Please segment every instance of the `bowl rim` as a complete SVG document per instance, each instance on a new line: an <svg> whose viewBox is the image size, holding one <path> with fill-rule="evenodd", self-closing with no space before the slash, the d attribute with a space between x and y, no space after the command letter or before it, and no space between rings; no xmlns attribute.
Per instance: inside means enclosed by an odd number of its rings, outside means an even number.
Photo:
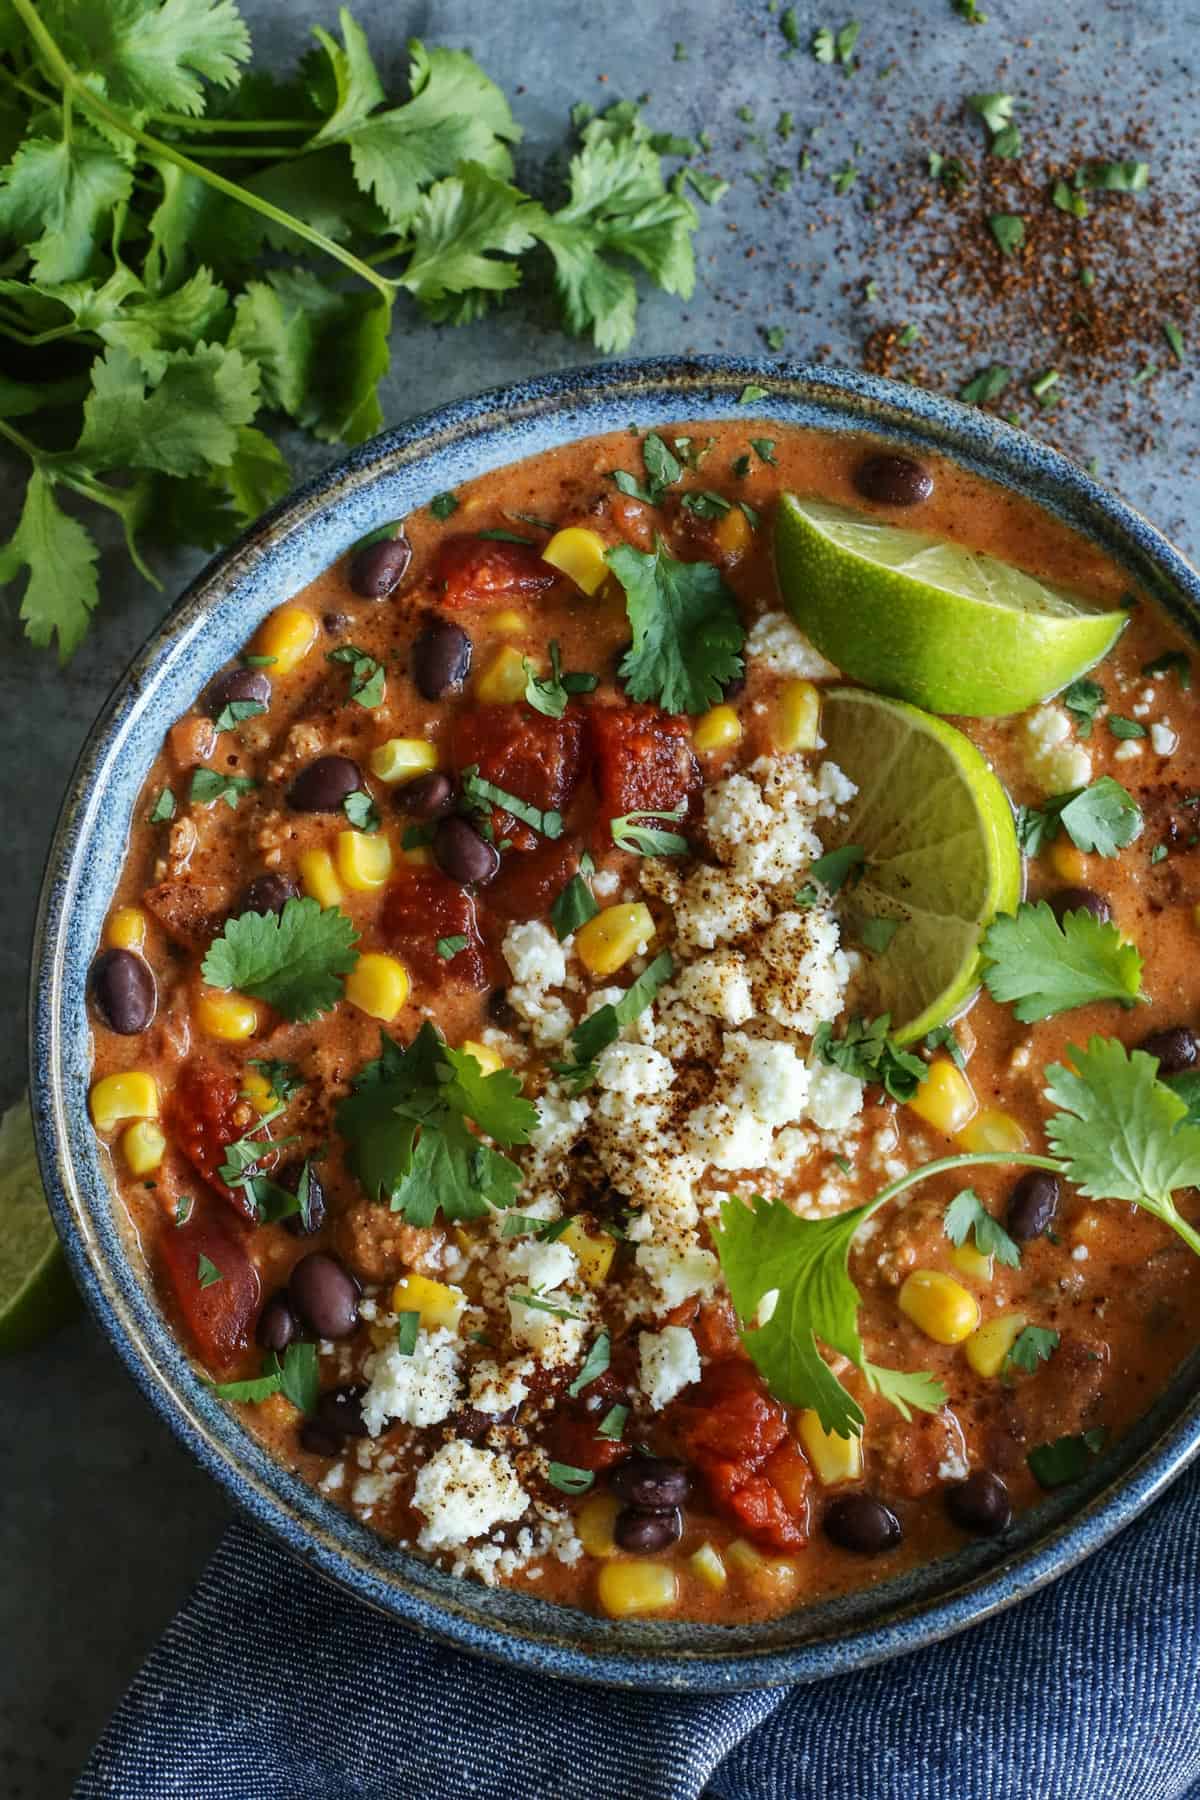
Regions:
<svg viewBox="0 0 1200 1800"><path fill-rule="evenodd" d="M428 475L465 447L485 450L488 469L522 459L521 428L588 421L553 440L562 444L625 424L633 407L666 419L771 418L925 448L1023 493L1073 525L1120 563L1195 635L1200 614L1200 575L1154 525L1064 456L981 410L906 385L836 367L716 355L628 360L561 370L450 402L381 434L296 489L208 562L148 638L114 688L80 751L48 854L34 929L29 1008L30 1090L38 1157L54 1221L84 1298L136 1384L171 1430L235 1501L312 1568L377 1608L451 1646L521 1669L593 1683L668 1691L716 1692L818 1680L920 1648L983 1620L1072 1568L1135 1518L1200 1451L1200 1387L1189 1366L1132 1432L1101 1459L1086 1482L1022 1516L1033 1524L1010 1551L980 1546L922 1569L954 1568L934 1599L901 1591L880 1620L861 1602L884 1590L859 1589L857 1610L792 1642L778 1619L760 1647L728 1627L617 1626L545 1601L525 1610L546 1615L545 1630L482 1607L487 1590L396 1552L253 1448L244 1427L207 1395L187 1356L164 1345L150 1315L157 1312L104 1211L111 1197L94 1150L88 1159L64 1050L72 905L98 817L97 778L134 718L150 710L166 669L185 667L216 607L266 579L306 538L319 537L314 574L362 534L362 515L390 479ZM584 1623L568 1636L555 1627L565 1618ZM813 1620L827 1609L816 1605L790 1617ZM517 431L507 454L489 455ZM322 529L341 539L331 550Z"/></svg>

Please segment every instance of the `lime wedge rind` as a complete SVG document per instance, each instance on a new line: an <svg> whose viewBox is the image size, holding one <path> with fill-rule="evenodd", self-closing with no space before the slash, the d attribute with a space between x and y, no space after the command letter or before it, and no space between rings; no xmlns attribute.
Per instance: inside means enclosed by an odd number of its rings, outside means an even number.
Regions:
<svg viewBox="0 0 1200 1800"><path fill-rule="evenodd" d="M32 1347L80 1311L80 1302L45 1202L35 1151L29 1102L25 1097L0 1117L0 1355Z"/></svg>

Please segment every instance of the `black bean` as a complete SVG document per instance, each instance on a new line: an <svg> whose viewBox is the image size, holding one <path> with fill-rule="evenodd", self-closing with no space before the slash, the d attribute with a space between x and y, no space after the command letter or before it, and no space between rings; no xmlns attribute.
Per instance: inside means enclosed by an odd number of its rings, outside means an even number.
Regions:
<svg viewBox="0 0 1200 1800"><path fill-rule="evenodd" d="M298 1325L284 1292L280 1291L267 1301L260 1313L256 1329L256 1340L260 1346L270 1351L282 1353L296 1336Z"/></svg>
<svg viewBox="0 0 1200 1800"><path fill-rule="evenodd" d="M1009 1234L1019 1242L1028 1242L1044 1234L1056 1218L1060 1200L1060 1186L1057 1177L1048 1171L1034 1170L1028 1172L1015 1183L1010 1193L1006 1211L1006 1223Z"/></svg>
<svg viewBox="0 0 1200 1800"><path fill-rule="evenodd" d="M835 1499L826 1509L823 1520L824 1533L839 1547L864 1554L875 1554L892 1549L899 1544L903 1536L903 1529L895 1513L881 1501L866 1493L850 1493Z"/></svg>
<svg viewBox="0 0 1200 1800"><path fill-rule="evenodd" d="M436 620L429 623L416 639L412 647L411 664L413 678L419 692L426 700L438 700L462 689L470 670L472 658L472 640L462 628L446 621Z"/></svg>
<svg viewBox="0 0 1200 1800"><path fill-rule="evenodd" d="M861 495L880 504L896 507L908 507L927 501L933 492L933 478L926 467L912 458L892 453L878 453L865 458L854 471L854 484Z"/></svg>
<svg viewBox="0 0 1200 1800"><path fill-rule="evenodd" d="M1159 1060L1159 1076L1177 1075L1193 1068L1200 1053L1200 1045L1195 1034L1186 1026L1176 1026L1150 1034L1140 1043L1140 1049Z"/></svg>
<svg viewBox="0 0 1200 1800"><path fill-rule="evenodd" d="M314 1418L308 1418L301 1424L299 1436L301 1447L310 1453L329 1458L335 1457L342 1451L344 1439Z"/></svg>
<svg viewBox="0 0 1200 1800"><path fill-rule="evenodd" d="M973 1472L963 1481L947 1487L945 1491L946 1506L952 1520L964 1530L990 1536L1002 1531L1011 1519L1012 1509L1008 1490L1002 1478L987 1470L981 1469Z"/></svg>
<svg viewBox="0 0 1200 1800"><path fill-rule="evenodd" d="M508 997L506 988L496 988L490 993L486 1006L487 1017L492 1024L503 1030L510 1030L516 1027L518 1016Z"/></svg>
<svg viewBox="0 0 1200 1800"><path fill-rule="evenodd" d="M1050 895L1048 902L1060 924L1068 912L1084 910L1101 922L1108 922L1112 916L1110 904L1105 898L1094 890L1084 887L1067 887Z"/></svg>
<svg viewBox="0 0 1200 1800"><path fill-rule="evenodd" d="M128 949L117 948L102 952L92 964L90 979L93 1001L104 1022L114 1031L122 1035L134 1035L144 1030L154 1017L156 1005L156 985L152 971L143 958Z"/></svg>
<svg viewBox="0 0 1200 1800"><path fill-rule="evenodd" d="M359 1290L358 1284L338 1259L327 1253L317 1251L303 1257L292 1270L288 1288L289 1301L299 1320L320 1337L335 1340L349 1336L357 1327Z"/></svg>
<svg viewBox="0 0 1200 1800"><path fill-rule="evenodd" d="M432 843L435 859L445 874L461 885L484 885L494 878L500 867L500 858L495 846L489 843L464 818L453 816L443 819L437 826Z"/></svg>
<svg viewBox="0 0 1200 1800"><path fill-rule="evenodd" d="M287 804L294 810L308 812L340 812L347 796L363 787L361 772L353 759L331 753L316 759L300 771L293 781L287 793Z"/></svg>
<svg viewBox="0 0 1200 1800"><path fill-rule="evenodd" d="M623 1501L634 1507L650 1511L668 1511L684 1505L690 1496L692 1484L687 1467L679 1461L635 1454L615 1470L610 1479L611 1490Z"/></svg>
<svg viewBox="0 0 1200 1800"><path fill-rule="evenodd" d="M308 1172L307 1205L305 1209L285 1215L282 1222L286 1229L295 1236L309 1236L320 1230L325 1221L327 1206L323 1185L314 1167L310 1162ZM292 1193L297 1193L304 1164L302 1159L296 1159L285 1166L277 1176L278 1184Z"/></svg>
<svg viewBox="0 0 1200 1800"><path fill-rule="evenodd" d="M331 635L335 635L343 630L350 622L348 614L330 611L322 614L322 624L325 631Z"/></svg>
<svg viewBox="0 0 1200 1800"><path fill-rule="evenodd" d="M349 570L349 585L359 597L377 600L387 597L403 578L411 561L412 551L407 538L401 530L395 537L379 540L362 548L353 555Z"/></svg>
<svg viewBox="0 0 1200 1800"><path fill-rule="evenodd" d="M618 1514L613 1527L614 1541L620 1549L645 1554L660 1551L679 1541L682 1534L682 1517L678 1509L667 1511L649 1511L633 1506L624 1509Z"/></svg>
<svg viewBox="0 0 1200 1800"><path fill-rule="evenodd" d="M266 873L255 878L246 889L238 909L240 913L251 912L262 914L281 913L288 900L299 896L299 891L295 883L287 877L277 873Z"/></svg>
<svg viewBox="0 0 1200 1800"><path fill-rule="evenodd" d="M362 1400L367 1390L365 1385L350 1385L323 1392L318 1401L316 1418L326 1429L343 1437L363 1438L369 1435L362 1413Z"/></svg>
<svg viewBox="0 0 1200 1800"><path fill-rule="evenodd" d="M235 667L218 676L210 685L205 695L205 703L210 716L215 720L232 701L256 701L264 710L271 704L272 686L268 675L260 669Z"/></svg>
<svg viewBox="0 0 1200 1800"><path fill-rule="evenodd" d="M394 792L394 804L398 810L421 822L431 822L446 816L456 804L457 788L453 777L443 771L434 770L401 784Z"/></svg>

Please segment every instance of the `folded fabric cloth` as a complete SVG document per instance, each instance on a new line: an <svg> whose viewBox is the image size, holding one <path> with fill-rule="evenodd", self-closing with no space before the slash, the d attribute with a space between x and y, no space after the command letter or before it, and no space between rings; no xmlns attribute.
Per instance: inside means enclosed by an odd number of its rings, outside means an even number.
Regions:
<svg viewBox="0 0 1200 1800"><path fill-rule="evenodd" d="M1193 1469L1107 1550L1017 1607L955 1639L890 1663L808 1687L701 1698L587 1688L520 1674L441 1648L346 1598L239 1520L127 1693L80 1779L75 1800L474 1800L903 1800L1183 1800L1200 1792L1200 1469Z"/></svg>

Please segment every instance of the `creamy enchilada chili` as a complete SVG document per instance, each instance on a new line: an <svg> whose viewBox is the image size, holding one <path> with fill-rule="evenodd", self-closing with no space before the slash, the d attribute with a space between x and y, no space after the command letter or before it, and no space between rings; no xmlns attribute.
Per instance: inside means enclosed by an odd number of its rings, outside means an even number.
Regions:
<svg viewBox="0 0 1200 1800"><path fill-rule="evenodd" d="M1085 1470L1149 1405L1200 1336L1200 1263L1180 1235L1197 1212L1185 1134L1171 1222L1051 1141L1050 1114L1073 1107L1093 1148L1105 1137L1088 1106L1139 1106L1146 1130L1192 1132L1194 881L1200 814L1200 740L1186 644L1095 550L1031 505L935 459L916 464L864 443L739 421L593 439L479 479L362 546L271 616L168 736L142 796L90 987L96 1049L92 1109L121 1201L164 1306L208 1376L273 1453L382 1535L460 1572L594 1609L728 1621L770 1615L950 1551ZM1104 661L1058 695L1012 716L956 719L1017 808L1024 881L992 908L1062 953L1067 1005L997 999L1035 960L989 933L989 983L915 1039L870 1012L872 972L898 921L854 922L873 859L846 837L865 802L820 733L856 693L793 624L771 559L774 509L789 491L988 553L1129 619ZM823 1227L929 1162L964 1154L1011 1158L936 1171L879 1208L848 1240L859 1337L796 1277L811 1237L753 1289L791 1222ZM1148 1051L1115 1069L1071 1058L1094 1039Z"/></svg>

